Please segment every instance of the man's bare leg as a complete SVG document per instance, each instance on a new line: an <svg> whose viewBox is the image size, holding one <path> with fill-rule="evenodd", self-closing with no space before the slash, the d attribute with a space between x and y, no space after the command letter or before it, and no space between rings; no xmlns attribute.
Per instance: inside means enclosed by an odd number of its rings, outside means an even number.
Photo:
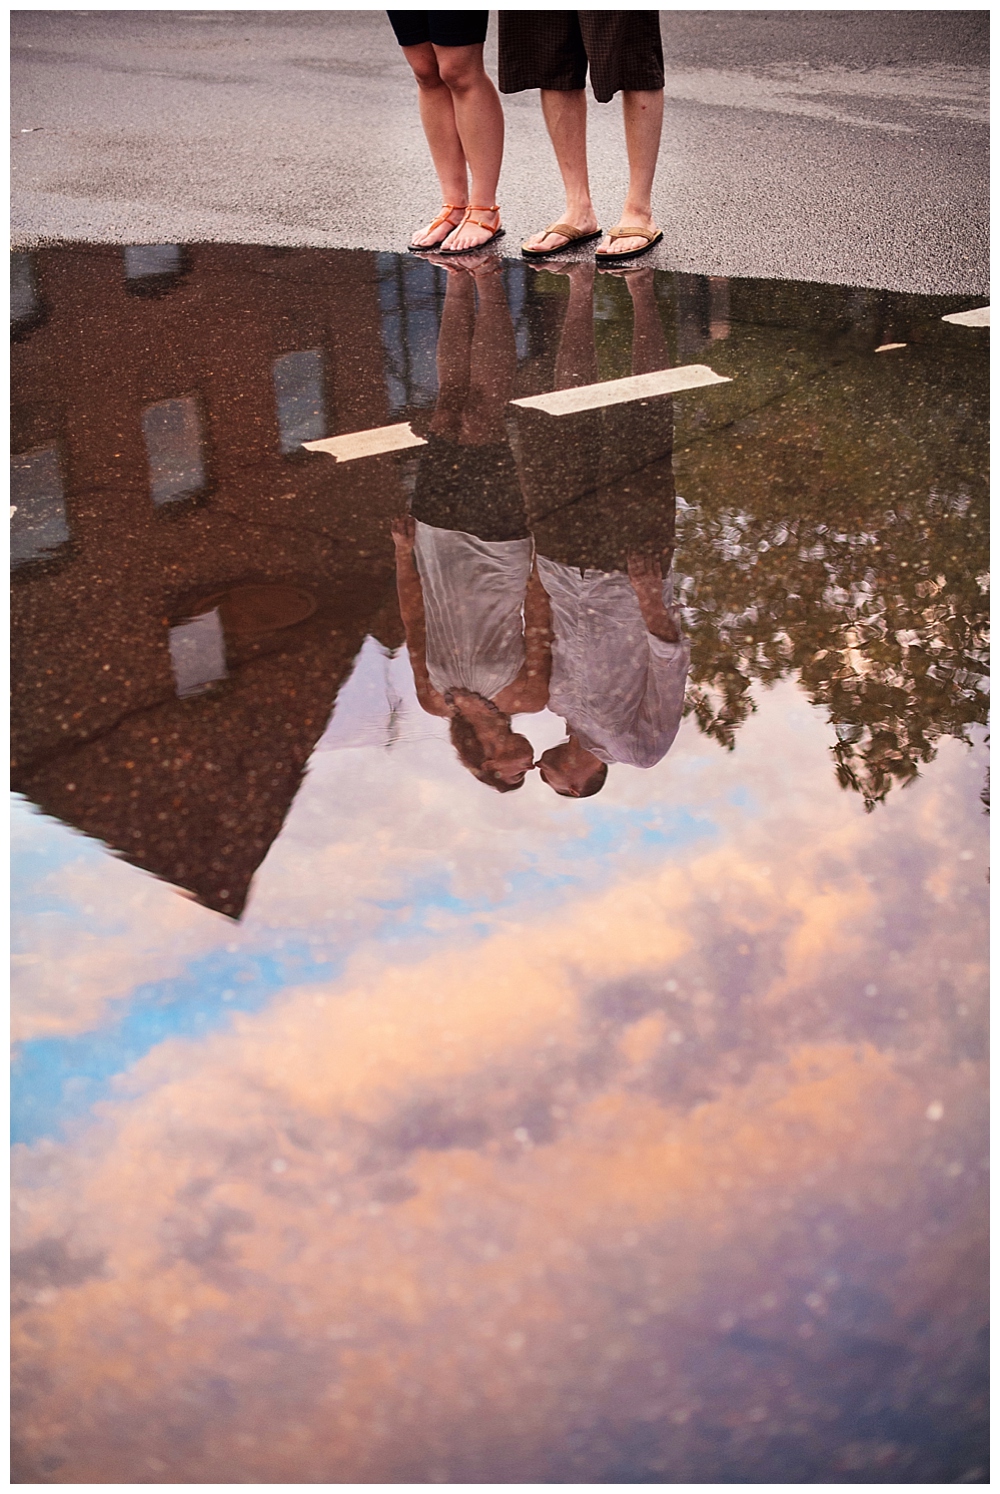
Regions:
<svg viewBox="0 0 1000 1494"><path fill-rule="evenodd" d="M587 233L597 232L598 222L590 194L587 160L586 128L587 120L586 94L584 90L561 91L544 89L540 91L543 114L563 181L566 199L565 212L558 220ZM558 249L568 242L566 235L535 233L525 241L525 246L532 249Z"/></svg>
<svg viewBox="0 0 1000 1494"><path fill-rule="evenodd" d="M618 226L635 226L651 233L658 231L652 216L651 195L661 137L663 112L663 90L622 91L623 111L629 169L629 187ZM639 237L613 240L606 238L597 248L597 257L604 259L612 259L644 247L647 241Z"/></svg>

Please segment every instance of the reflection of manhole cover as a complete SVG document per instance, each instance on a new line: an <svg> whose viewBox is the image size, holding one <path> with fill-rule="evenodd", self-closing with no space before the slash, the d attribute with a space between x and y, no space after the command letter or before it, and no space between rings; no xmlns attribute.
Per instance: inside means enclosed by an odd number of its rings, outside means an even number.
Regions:
<svg viewBox="0 0 1000 1494"><path fill-rule="evenodd" d="M224 632L233 637L249 637L265 634L292 626L308 618L316 609L316 602L310 594L299 587L283 584L242 585L216 593L199 602L192 610L195 616L218 608Z"/></svg>

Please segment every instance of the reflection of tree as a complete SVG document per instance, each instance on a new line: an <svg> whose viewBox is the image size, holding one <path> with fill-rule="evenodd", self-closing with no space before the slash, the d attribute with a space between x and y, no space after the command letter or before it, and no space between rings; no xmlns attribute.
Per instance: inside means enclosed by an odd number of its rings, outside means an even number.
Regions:
<svg viewBox="0 0 1000 1494"><path fill-rule="evenodd" d="M844 370L815 376L764 409L752 410L679 454L678 489L690 505L679 514L679 569L686 573L692 647L688 708L702 730L729 748L754 705L750 687L796 674L814 702L827 708L836 736L833 755L840 784L861 794L868 809L885 799L892 785L912 781L943 735L969 741L969 727L985 722L987 516L981 444L986 419L975 410L986 381L965 347L957 358L934 327L924 333L926 345L907 348L908 362L891 370L870 354L840 359ZM733 344L713 351L712 366L739 365L738 331Z"/></svg>

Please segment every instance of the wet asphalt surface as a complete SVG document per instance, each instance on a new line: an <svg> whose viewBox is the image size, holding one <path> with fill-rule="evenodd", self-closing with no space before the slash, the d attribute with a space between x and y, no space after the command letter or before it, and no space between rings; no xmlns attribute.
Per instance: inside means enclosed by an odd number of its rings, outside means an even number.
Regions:
<svg viewBox="0 0 1000 1494"><path fill-rule="evenodd" d="M437 204L436 187L417 119L412 81L382 12L38 12L13 15L12 120L15 248L68 239L103 242L218 241L296 246L398 249ZM692 273L803 279L925 293L981 295L988 284L986 157L987 12L817 13L662 12L667 73L665 126L654 204L666 234L656 266ZM533 93L507 98L507 153L500 194L508 230L504 253L560 211L558 179ZM621 201L621 112L615 103L591 110L591 164L595 199L604 222L614 222ZM486 56L495 70L495 25Z"/></svg>
<svg viewBox="0 0 1000 1494"><path fill-rule="evenodd" d="M15 1480L26 1482L986 1482L986 452L986 330L944 321L986 295L986 13L663 12L668 106L655 202L667 238L631 277L513 260L520 237L559 213L558 181L534 96L507 99L504 264L446 268L398 251L437 198L409 79L382 12L20 12L13 15L13 528L15 933ZM447 532L473 528L441 474L492 472L495 492L519 501L546 574L618 575L634 552L673 556L673 586L690 652L683 720L649 766L619 751L598 798L564 799L533 770L517 795L493 794L418 695L419 648L389 527L406 512ZM563 418L510 403L704 361L721 383ZM592 109L592 177L603 222L618 213L620 111ZM317 438L402 428L417 444L336 462ZM512 720L539 752L567 730L554 695ZM457 387L493 424L478 444L448 425Z"/></svg>
<svg viewBox="0 0 1000 1494"><path fill-rule="evenodd" d="M987 1481L986 1194L987 330L946 321L964 299L765 281L482 262L475 272L405 254L207 244L142 256L105 244L15 255L13 614L15 1479L27 1483L982 1483ZM521 553L526 531L554 598L549 694L512 718L535 754L557 746L584 706L609 768L597 797L563 798L532 769L516 794L494 792L418 682L430 659L423 622L443 577L394 547L406 511L454 555ZM723 382L556 415L536 402L693 364L709 364ZM623 566L670 557L683 643L649 642ZM337 461L320 438L404 427L418 442ZM475 586L454 582L450 614L484 654ZM572 596L604 609L602 633L577 633ZM672 654L687 671L685 705L669 687ZM603 634L630 644L602 667Z"/></svg>

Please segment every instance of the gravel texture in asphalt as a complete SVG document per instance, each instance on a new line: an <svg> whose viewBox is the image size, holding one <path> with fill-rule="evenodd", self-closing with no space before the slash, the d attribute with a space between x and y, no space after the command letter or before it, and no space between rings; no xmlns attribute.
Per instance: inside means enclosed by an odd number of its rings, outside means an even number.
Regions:
<svg viewBox="0 0 1000 1494"><path fill-rule="evenodd" d="M138 242L215 241L399 250L437 208L438 191L417 115L414 83L382 11L192 11L20 11L12 14L13 233L15 248L59 241ZM712 275L819 280L929 293L987 293L987 11L661 12L667 73L665 127L653 205L666 235L653 260L660 267ZM560 181L534 92L506 98L507 148L499 195L507 229L502 252L515 254L521 239L561 214ZM591 107L590 148L594 198L605 227L617 221L623 189L624 144L619 103ZM495 17L487 47L487 63L495 73Z"/></svg>

